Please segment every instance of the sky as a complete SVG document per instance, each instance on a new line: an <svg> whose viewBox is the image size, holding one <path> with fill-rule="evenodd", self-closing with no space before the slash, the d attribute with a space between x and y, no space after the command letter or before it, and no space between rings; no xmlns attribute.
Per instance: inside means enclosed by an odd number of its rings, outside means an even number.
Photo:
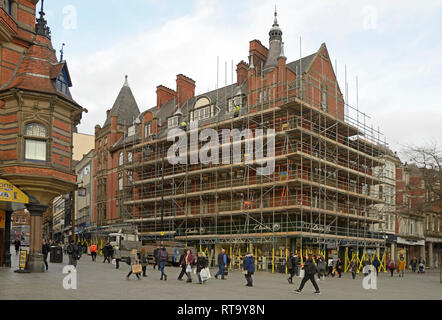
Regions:
<svg viewBox="0 0 442 320"><path fill-rule="evenodd" d="M232 59L236 70L236 65L240 60L248 61L249 40L258 39L268 47L268 33L273 23L275 3L278 11L278 21L282 30L286 56L289 62L317 51L322 43L326 43L332 61L337 63L337 74L340 86L344 92L345 66L347 70L348 103L368 115L366 124L380 130L393 151L401 152L407 145L421 145L442 140L442 106L440 95L442 86L442 0L424 1L394 0L385 1L323 0L300 1L296 0L175 0L45 0L46 18L51 29L53 46L58 52L64 42L64 57L67 61L73 84L71 91L73 98L90 112L84 114L78 132L93 134L95 125L104 123L106 110L111 108L123 84L126 75L141 112L156 105L156 87L161 84L176 89L176 75L182 73L196 81L196 94L216 89L217 79L217 56L220 62L219 84L232 83ZM358 81L358 95L356 95L356 77Z"/></svg>

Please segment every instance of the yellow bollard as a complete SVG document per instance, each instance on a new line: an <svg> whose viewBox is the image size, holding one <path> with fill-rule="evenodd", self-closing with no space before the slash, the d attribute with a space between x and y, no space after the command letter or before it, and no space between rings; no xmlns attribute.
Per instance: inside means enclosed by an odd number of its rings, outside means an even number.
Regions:
<svg viewBox="0 0 442 320"><path fill-rule="evenodd" d="M232 248L230 245L230 252L229 250L230 254L230 258L232 259ZM232 270L232 262L230 265L230 270Z"/></svg>
<svg viewBox="0 0 442 320"><path fill-rule="evenodd" d="M238 251L238 266L240 270L241 262L241 248L239 248Z"/></svg>
<svg viewBox="0 0 442 320"><path fill-rule="evenodd" d="M257 249L255 246L255 266L257 269Z"/></svg>
<svg viewBox="0 0 442 320"><path fill-rule="evenodd" d="M288 250L286 247L286 260L285 273L288 274L287 264L288 256Z"/></svg>
<svg viewBox="0 0 442 320"><path fill-rule="evenodd" d="M274 272L274 266L275 252L273 251L275 251L273 247L272 249L272 275Z"/></svg>

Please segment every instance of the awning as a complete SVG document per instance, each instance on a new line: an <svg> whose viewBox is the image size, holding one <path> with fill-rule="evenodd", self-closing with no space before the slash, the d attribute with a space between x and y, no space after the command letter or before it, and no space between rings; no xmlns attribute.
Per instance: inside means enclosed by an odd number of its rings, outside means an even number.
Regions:
<svg viewBox="0 0 442 320"><path fill-rule="evenodd" d="M9 182L9 181L4 179L0 179L0 210L11 211L21 210L25 209L24 204L29 204L29 198L27 194L14 185Z"/></svg>
<svg viewBox="0 0 442 320"><path fill-rule="evenodd" d="M406 238L397 237L397 243L399 244L403 244L417 246L425 246L425 240L406 239L404 239Z"/></svg>

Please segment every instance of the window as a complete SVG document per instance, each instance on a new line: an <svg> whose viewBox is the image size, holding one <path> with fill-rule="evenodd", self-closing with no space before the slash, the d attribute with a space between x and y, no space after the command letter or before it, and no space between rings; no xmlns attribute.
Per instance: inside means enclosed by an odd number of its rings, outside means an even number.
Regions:
<svg viewBox="0 0 442 320"><path fill-rule="evenodd" d="M127 156L128 162L128 163L132 163L133 159L133 153L132 152L128 152Z"/></svg>
<svg viewBox="0 0 442 320"><path fill-rule="evenodd" d="M4 5L3 3L4 9L8 14L12 16L12 0L4 0Z"/></svg>
<svg viewBox="0 0 442 320"><path fill-rule="evenodd" d="M26 125L25 130L25 160L36 161L46 161L46 156L47 132L46 127L40 124L36 123L31 123Z"/></svg>
<svg viewBox="0 0 442 320"><path fill-rule="evenodd" d="M123 177L124 176L120 175L118 181L118 190L121 191L123 190Z"/></svg>
<svg viewBox="0 0 442 320"><path fill-rule="evenodd" d="M16 217L15 222L17 223L21 222L20 221L19 217Z"/></svg>
<svg viewBox="0 0 442 320"><path fill-rule="evenodd" d="M129 137L135 135L135 125L133 125L129 127L128 130L128 135Z"/></svg>
<svg viewBox="0 0 442 320"><path fill-rule="evenodd" d="M194 121L195 121L207 119L210 117L210 106L205 106L207 107L200 108L194 111L194 117L193 115Z"/></svg>
<svg viewBox="0 0 442 320"><path fill-rule="evenodd" d="M120 152L119 155L119 166L122 166L124 162L124 156L123 152Z"/></svg>
<svg viewBox="0 0 442 320"><path fill-rule="evenodd" d="M56 90L61 93L65 95L68 95L68 85L67 76L64 70L64 68L61 73L59 75L56 80Z"/></svg>
<svg viewBox="0 0 442 320"><path fill-rule="evenodd" d="M325 84L325 82L322 86L321 93L321 105L322 109L326 111L327 109L327 88Z"/></svg>
<svg viewBox="0 0 442 320"><path fill-rule="evenodd" d="M178 116L175 116L168 119L168 128L171 128L178 127Z"/></svg>
<svg viewBox="0 0 442 320"><path fill-rule="evenodd" d="M238 106L242 107L243 101L242 96L236 96L236 97L229 99L228 104L228 112L234 112L234 109L236 105L240 105Z"/></svg>
<svg viewBox="0 0 442 320"><path fill-rule="evenodd" d="M107 135L104 139L104 146L106 146L108 141L107 139Z"/></svg>
<svg viewBox="0 0 442 320"><path fill-rule="evenodd" d="M415 232L415 222L414 220L410 220L409 223L409 231L410 235L413 235Z"/></svg>
<svg viewBox="0 0 442 320"><path fill-rule="evenodd" d="M22 223L26 223L26 218L24 216L22 219Z"/></svg>
<svg viewBox="0 0 442 320"><path fill-rule="evenodd" d="M145 125L144 128L145 128L144 133L144 137L146 138L151 136L151 123L149 123Z"/></svg>

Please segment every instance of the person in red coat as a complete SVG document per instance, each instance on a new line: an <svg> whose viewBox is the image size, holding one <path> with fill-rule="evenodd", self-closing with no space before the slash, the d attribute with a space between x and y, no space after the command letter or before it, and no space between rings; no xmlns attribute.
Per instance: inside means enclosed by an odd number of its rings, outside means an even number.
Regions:
<svg viewBox="0 0 442 320"><path fill-rule="evenodd" d="M184 263L186 266L186 274L188 278L187 282L190 283L192 282L191 271L192 266L195 262L195 258L190 249L189 248L186 252L186 255L184 259Z"/></svg>

